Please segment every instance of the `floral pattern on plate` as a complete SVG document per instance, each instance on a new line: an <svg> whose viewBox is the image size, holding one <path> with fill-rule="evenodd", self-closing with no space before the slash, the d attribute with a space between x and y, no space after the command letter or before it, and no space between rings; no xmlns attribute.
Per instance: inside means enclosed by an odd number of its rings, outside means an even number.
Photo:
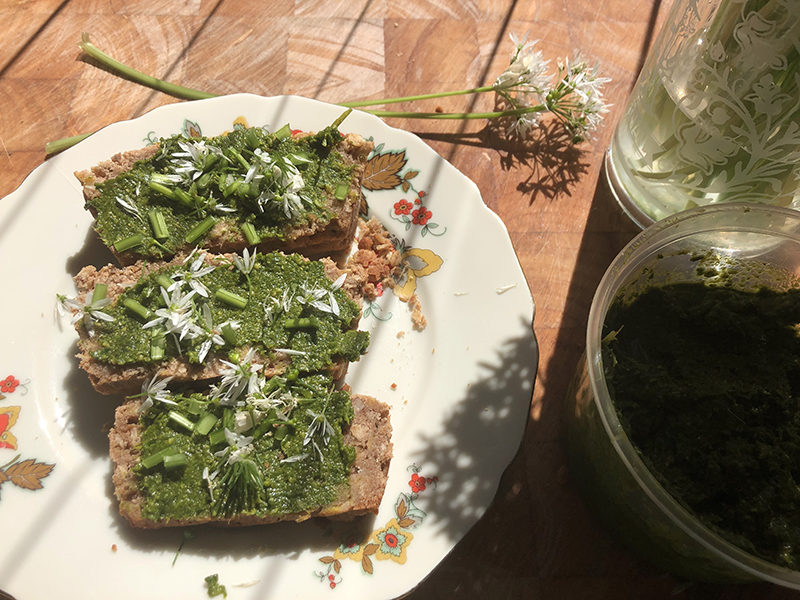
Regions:
<svg viewBox="0 0 800 600"><path fill-rule="evenodd" d="M9 461L0 464L0 499L2 499L2 485L8 483L25 490L38 490L43 488L42 480L50 474L56 465L40 462L36 459L21 459L21 453L17 455ZM4 406L0 405L0 450L17 450L21 442L11 430L17 423L22 409L22 405L12 405ZM23 384L14 375L10 375L0 381L0 402L9 399L10 395L16 393L22 395L27 393L27 381Z"/></svg>
<svg viewBox="0 0 800 600"><path fill-rule="evenodd" d="M407 559L407 550L415 536L410 532L421 526L427 514L415 505L419 495L427 490L432 491L438 482L438 476L428 477L420 475L421 468L414 463L407 468L412 472L411 479L407 482L412 493L400 492L394 504L394 516L382 527L366 533L351 525L339 534L340 544L331 555L320 557L319 561L327 568L313 573L321 582L327 583L332 590L344 581L341 575L343 567L343 561L348 559L360 563L362 573L371 576L374 572L374 560L391 560L399 564L405 564Z"/></svg>

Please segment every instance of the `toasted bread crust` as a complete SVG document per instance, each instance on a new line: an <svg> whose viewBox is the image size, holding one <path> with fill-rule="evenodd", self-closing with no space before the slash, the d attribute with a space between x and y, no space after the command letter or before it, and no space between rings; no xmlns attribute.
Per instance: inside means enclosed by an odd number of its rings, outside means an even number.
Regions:
<svg viewBox="0 0 800 600"><path fill-rule="evenodd" d="M204 516L180 519L164 519L155 521L142 517L142 508L145 498L138 486L134 469L141 459L141 430L138 410L142 400L129 400L117 408L115 424L109 433L110 456L114 464L113 481L120 506L120 513L135 527L154 528L195 525L207 523L223 526L243 526L273 523L283 521L301 521L314 517L352 518L367 513L377 513L386 485L393 447L391 441L392 430L388 406L369 396L352 395L354 418L345 434L345 443L356 448L356 459L351 468L349 489L334 503L304 512L263 517L248 515L230 518L219 518Z"/></svg>
<svg viewBox="0 0 800 600"><path fill-rule="evenodd" d="M334 201L331 197L328 208L334 215L326 224L315 219L300 227L286 226L284 230L284 239L267 239L256 247L260 252L279 250L289 253L299 253L311 258L326 256L347 250L351 245L358 223L360 208L364 199L361 183L367 158L374 144L354 132L345 135L337 147L345 164L353 167L353 175L348 193L342 201ZM151 158L159 151L159 145L155 144L144 148L119 153L89 169L73 173L82 185L84 198L88 200L95 198L100 194L97 185L109 180L132 168L136 162ZM213 253L240 252L250 246L241 231L231 231L222 220L209 233L202 241L203 247ZM109 249L121 265L131 265L145 257L133 250L118 252L111 245ZM96 219L96 211L89 206L90 211ZM189 251L188 247L178 251Z"/></svg>

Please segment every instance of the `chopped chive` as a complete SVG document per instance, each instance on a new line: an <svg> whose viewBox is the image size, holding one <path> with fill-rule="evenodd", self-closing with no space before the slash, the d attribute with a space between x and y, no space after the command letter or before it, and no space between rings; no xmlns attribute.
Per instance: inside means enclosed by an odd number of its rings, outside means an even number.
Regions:
<svg viewBox="0 0 800 600"><path fill-rule="evenodd" d="M203 189L207 188L211 181L212 177L212 173L204 173L196 182L198 188Z"/></svg>
<svg viewBox="0 0 800 600"><path fill-rule="evenodd" d="M281 140L291 136L291 130L289 124L287 123L277 131L274 134L277 139Z"/></svg>
<svg viewBox="0 0 800 600"><path fill-rule="evenodd" d="M211 430L218 420L216 416L210 413L205 413L200 419L194 426L194 432L200 435L207 435Z"/></svg>
<svg viewBox="0 0 800 600"><path fill-rule="evenodd" d="M153 232L153 237L161 242L169 237L169 233L164 215L156 209L152 209L148 212L148 216Z"/></svg>
<svg viewBox="0 0 800 600"><path fill-rule="evenodd" d="M227 185L223 191L223 196L227 198L227 197L236 192L239 187L243 182L240 180L235 180Z"/></svg>
<svg viewBox="0 0 800 600"><path fill-rule="evenodd" d="M278 441L285 439L289 432L288 430L288 426L284 425L281 425L275 429L275 439L280 440Z"/></svg>
<svg viewBox="0 0 800 600"><path fill-rule="evenodd" d="M215 431L209 435L209 443L212 447L222 443L226 441L225 433L224 429L220 429Z"/></svg>
<svg viewBox="0 0 800 600"><path fill-rule="evenodd" d="M254 431L253 436L254 439L257 440L261 438L271 430L276 421L268 417L260 422Z"/></svg>
<svg viewBox="0 0 800 600"><path fill-rule="evenodd" d="M226 343L234 347L238 345L238 337L235 330L229 322L221 328L221 332L222 336Z"/></svg>
<svg viewBox="0 0 800 600"><path fill-rule="evenodd" d="M152 317L153 313L147 308L134 299L129 298L125 298L122 302L123 306L137 315L142 318L148 320Z"/></svg>
<svg viewBox="0 0 800 600"><path fill-rule="evenodd" d="M210 153L206 155L204 162L204 171L208 171L212 167L214 166L219 159L218 155L214 153Z"/></svg>
<svg viewBox="0 0 800 600"><path fill-rule="evenodd" d="M165 185L152 180L150 180L148 184L151 190L158 192L163 195L170 199L176 199L174 191Z"/></svg>
<svg viewBox="0 0 800 600"><path fill-rule="evenodd" d="M183 427L189 431L193 431L194 427L194 423L186 417L180 413L174 410L170 410L168 414L169 419L175 423Z"/></svg>
<svg viewBox="0 0 800 600"><path fill-rule="evenodd" d="M166 341L166 336L160 335L151 339L150 350L150 356L152 360L161 360L165 357Z"/></svg>
<svg viewBox="0 0 800 600"><path fill-rule="evenodd" d="M140 233L118 241L114 243L114 247L117 252L124 252L140 245L144 242L144 235Z"/></svg>
<svg viewBox="0 0 800 600"><path fill-rule="evenodd" d="M195 208L195 204L191 196L187 192L177 187L174 191L174 198L180 202L186 207L191 209Z"/></svg>
<svg viewBox="0 0 800 600"><path fill-rule="evenodd" d="M99 300L106 298L107 294L108 286L107 284L97 283L93 291L91 302L93 303Z"/></svg>
<svg viewBox="0 0 800 600"><path fill-rule="evenodd" d="M243 167L247 172L251 166L237 150L230 146L227 150Z"/></svg>
<svg viewBox="0 0 800 600"><path fill-rule="evenodd" d="M247 130L245 137L245 141L250 149L254 150L260 146L260 141L255 133L255 129L252 128Z"/></svg>
<svg viewBox="0 0 800 600"><path fill-rule="evenodd" d="M225 408L223 412L223 429L227 429L231 431L235 430L235 414L233 410L229 408Z"/></svg>
<svg viewBox="0 0 800 600"><path fill-rule="evenodd" d="M247 299L223 288L219 288L215 293L215 297L219 300L233 307L242 309L246 307L247 303Z"/></svg>
<svg viewBox="0 0 800 600"><path fill-rule="evenodd" d="M154 239L152 242L154 246L158 247L164 251L166 255L173 255L174 251L167 247L163 244L157 240Z"/></svg>
<svg viewBox="0 0 800 600"><path fill-rule="evenodd" d="M185 466L188 461L186 454L182 453L175 454L169 455L163 458L164 467L169 470L174 469Z"/></svg>
<svg viewBox="0 0 800 600"><path fill-rule="evenodd" d="M298 152L288 156L289 161L296 166L305 164L309 164L313 162L311 158L304 152Z"/></svg>
<svg viewBox="0 0 800 600"><path fill-rule="evenodd" d="M343 182L338 184L335 190L334 195L335 199L339 200L343 200L345 199L350 188L349 184Z"/></svg>
<svg viewBox="0 0 800 600"><path fill-rule="evenodd" d="M340 115L330 126L333 129L338 129L339 125L352 113L352 108L348 108L345 112Z"/></svg>
<svg viewBox="0 0 800 600"><path fill-rule="evenodd" d="M167 275L163 273L159 273L155 278L155 280L162 288L167 289L175 282L167 276Z"/></svg>
<svg viewBox="0 0 800 600"><path fill-rule="evenodd" d="M185 408L190 414L197 415L204 413L207 405L207 403L196 399L197 398L190 398L186 404Z"/></svg>
<svg viewBox="0 0 800 600"><path fill-rule="evenodd" d="M186 236L185 241L188 243L193 243L211 229L216 222L215 218L211 216L208 216L191 230Z"/></svg>
<svg viewBox="0 0 800 600"><path fill-rule="evenodd" d="M314 317L303 317L301 318L291 318L287 319L284 323L284 328L289 329L316 328L318 328L320 324L318 318Z"/></svg>
<svg viewBox="0 0 800 600"><path fill-rule="evenodd" d="M253 224L249 222L245 222L247 223L242 224L241 229L249 245L258 245L262 240L258 234Z"/></svg>
<svg viewBox="0 0 800 600"><path fill-rule="evenodd" d="M140 464L145 468L149 469L163 461L163 457L160 453L156 453L144 459L142 459Z"/></svg>
<svg viewBox="0 0 800 600"><path fill-rule="evenodd" d="M237 195L241 198L246 197L254 197L258 194L254 194L251 185L248 183L242 183L236 190Z"/></svg>
<svg viewBox="0 0 800 600"><path fill-rule="evenodd" d="M140 463L143 467L148 469L162 462L166 456L177 454L178 450L173 446L169 446L157 452L156 452L141 460Z"/></svg>

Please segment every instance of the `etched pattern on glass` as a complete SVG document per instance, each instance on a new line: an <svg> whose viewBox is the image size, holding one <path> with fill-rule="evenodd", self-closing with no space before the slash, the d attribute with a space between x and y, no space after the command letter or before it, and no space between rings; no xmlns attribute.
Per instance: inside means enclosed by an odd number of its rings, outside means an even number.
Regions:
<svg viewBox="0 0 800 600"><path fill-rule="evenodd" d="M689 0L674 11L649 58L612 142L611 160L622 187L636 206L655 220L687 208L719 202L747 201L794 207L800 205L800 0L723 0L719 2Z"/></svg>

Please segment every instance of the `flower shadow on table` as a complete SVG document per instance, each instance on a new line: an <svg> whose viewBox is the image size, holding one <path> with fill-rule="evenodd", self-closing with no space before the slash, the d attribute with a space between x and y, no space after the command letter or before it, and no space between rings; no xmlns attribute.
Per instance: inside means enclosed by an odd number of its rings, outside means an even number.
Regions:
<svg viewBox="0 0 800 600"><path fill-rule="evenodd" d="M527 172L518 180L517 191L527 196L530 206L539 198L554 200L572 196L572 190L589 170L590 164L587 158L588 151L584 145L572 143L570 134L561 123L555 120L545 121L532 131L528 139L516 139L509 134L509 123L500 120L488 122L480 131L444 134L416 132L417 136L424 139L465 146L480 147L493 150L498 154L501 168L506 171L519 170ZM455 153L455 147L446 159L452 160Z"/></svg>
<svg viewBox="0 0 800 600"><path fill-rule="evenodd" d="M413 457L424 469L426 475L436 474L437 478L435 489L420 495L420 505L432 518L430 526L453 541L459 541L482 515L494 499L502 473L518 451L527 421L538 364L538 350L532 330L530 334L507 340L497 351L496 361L480 364L481 371L467 389L465 396L454 404L454 408L444 420L441 431L418 434L420 444ZM530 329L530 324L521 322L521 330Z"/></svg>

